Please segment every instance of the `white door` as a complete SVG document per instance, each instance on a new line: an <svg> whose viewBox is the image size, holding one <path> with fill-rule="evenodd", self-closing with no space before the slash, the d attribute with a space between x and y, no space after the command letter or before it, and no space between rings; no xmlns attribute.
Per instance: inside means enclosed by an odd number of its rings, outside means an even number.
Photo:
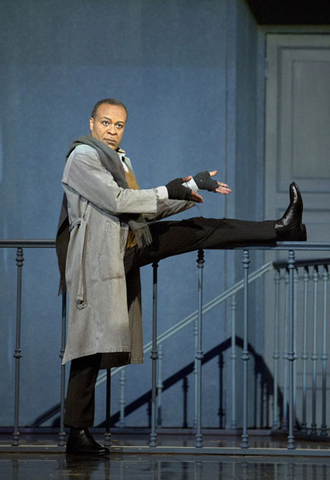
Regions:
<svg viewBox="0 0 330 480"><path fill-rule="evenodd" d="M304 220L308 228L308 241L330 241L330 35L313 35L269 34L267 38L267 55L268 71L266 85L266 159L265 208L266 218L276 218L282 214L288 203L288 186L294 179L303 193L305 208Z"/></svg>
<svg viewBox="0 0 330 480"><path fill-rule="evenodd" d="M266 121L265 142L265 218L277 218L282 215L289 202L288 189L290 182L295 181L302 191L304 202L304 220L310 241L330 241L330 36L315 34L268 34L267 39ZM265 359L273 374L274 328L274 280L270 276L266 281L265 318ZM296 351L298 358L295 363L296 373L296 385L297 417L301 421L302 367L302 315L298 312L296 327L297 340ZM283 308L279 321L281 326L279 352L279 382L283 393L286 363L283 358L286 348L285 313ZM321 385L322 320L319 316L317 331L317 381L318 391ZM309 316L307 350L310 359L313 352L314 333L312 312ZM303 287L299 285L297 295L299 307L303 302ZM296 258L317 257L321 254L301 253L297 252ZM307 405L310 425L311 402L309 388ZM312 367L308 367L308 382L311 386ZM274 256L267 253L266 260L274 260ZM320 316L322 305L322 298L320 298ZM324 256L329 257L329 252L324 252Z"/></svg>

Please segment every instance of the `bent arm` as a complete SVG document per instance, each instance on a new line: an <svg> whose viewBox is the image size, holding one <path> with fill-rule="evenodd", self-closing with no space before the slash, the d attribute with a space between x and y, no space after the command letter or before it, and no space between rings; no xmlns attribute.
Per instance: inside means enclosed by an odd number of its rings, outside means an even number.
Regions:
<svg viewBox="0 0 330 480"><path fill-rule="evenodd" d="M156 213L158 208L159 198L157 193L157 189L144 189L140 190L126 189L118 186L111 173L104 168L97 153L93 148L86 146L78 146L71 154L67 162L64 172L62 183L68 186L99 208L104 211L111 214L118 215L125 213Z"/></svg>

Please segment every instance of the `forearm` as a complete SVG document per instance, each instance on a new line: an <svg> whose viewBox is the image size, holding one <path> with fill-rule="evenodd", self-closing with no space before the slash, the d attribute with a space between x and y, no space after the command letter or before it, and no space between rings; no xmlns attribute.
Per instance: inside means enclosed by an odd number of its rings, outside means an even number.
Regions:
<svg viewBox="0 0 330 480"><path fill-rule="evenodd" d="M165 189L146 189L140 190L126 189L118 186L113 177L101 164L97 155L86 155L78 153L69 158L67 165L65 169L62 182L83 197L105 212L117 215L124 213L156 213L159 201L166 198Z"/></svg>

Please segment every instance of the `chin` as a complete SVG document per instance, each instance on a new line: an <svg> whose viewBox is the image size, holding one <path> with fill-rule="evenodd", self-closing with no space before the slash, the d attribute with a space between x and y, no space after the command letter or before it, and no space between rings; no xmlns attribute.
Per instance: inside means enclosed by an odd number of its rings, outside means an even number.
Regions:
<svg viewBox="0 0 330 480"><path fill-rule="evenodd" d="M117 147L117 145L113 145L115 144L109 142L105 139L104 141L103 139L103 143L104 143L108 146L113 149L116 149Z"/></svg>

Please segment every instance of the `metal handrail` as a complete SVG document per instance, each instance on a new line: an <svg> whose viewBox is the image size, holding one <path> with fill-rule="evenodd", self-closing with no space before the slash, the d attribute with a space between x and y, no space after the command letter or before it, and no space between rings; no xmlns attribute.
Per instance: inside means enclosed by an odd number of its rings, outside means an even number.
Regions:
<svg viewBox="0 0 330 480"><path fill-rule="evenodd" d="M329 265L330 263L330 258L323 258L321 259L316 259L296 260L295 262L295 266L296 268L309 267L323 265ZM277 261L274 261L273 264L274 268L279 270L287 268L288 264L289 263L285 260L281 260Z"/></svg>
<svg viewBox="0 0 330 480"><path fill-rule="evenodd" d="M56 243L55 240L51 239L0 239L0 248L54 248Z"/></svg>

